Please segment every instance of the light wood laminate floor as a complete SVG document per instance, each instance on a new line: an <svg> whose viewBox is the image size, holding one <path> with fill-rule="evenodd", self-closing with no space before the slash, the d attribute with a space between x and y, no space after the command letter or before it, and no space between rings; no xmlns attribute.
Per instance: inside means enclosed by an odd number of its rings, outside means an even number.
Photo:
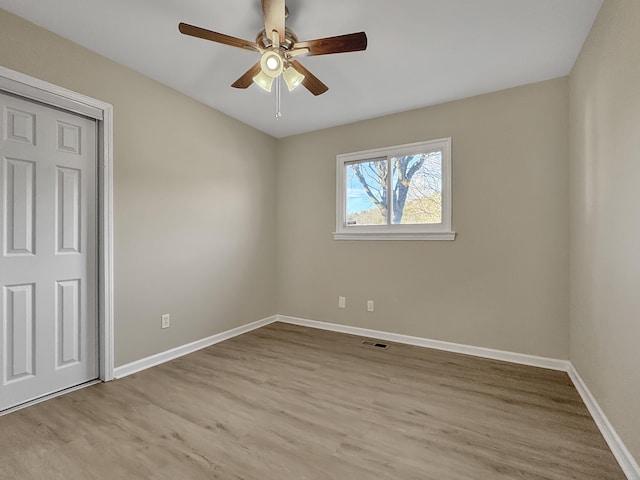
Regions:
<svg viewBox="0 0 640 480"><path fill-rule="evenodd" d="M363 346L359 337L277 323L115 382L100 384L0 417L0 479L9 480L169 479L173 480L212 479L278 480L327 479L425 480L504 479L600 480L625 478L566 373L396 344L385 350Z"/></svg>

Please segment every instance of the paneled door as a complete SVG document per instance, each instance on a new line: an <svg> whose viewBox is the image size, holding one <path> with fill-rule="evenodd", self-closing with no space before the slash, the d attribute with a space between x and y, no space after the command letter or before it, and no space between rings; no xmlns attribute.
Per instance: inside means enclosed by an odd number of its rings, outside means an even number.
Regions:
<svg viewBox="0 0 640 480"><path fill-rule="evenodd" d="M0 411L94 379L98 377L97 346L97 289L96 122L92 120L0 92L0 229Z"/></svg>

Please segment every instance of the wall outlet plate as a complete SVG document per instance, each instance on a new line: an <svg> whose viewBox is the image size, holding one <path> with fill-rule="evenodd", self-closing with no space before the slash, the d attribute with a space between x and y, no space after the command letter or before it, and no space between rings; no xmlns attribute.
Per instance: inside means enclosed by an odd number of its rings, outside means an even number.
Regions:
<svg viewBox="0 0 640 480"><path fill-rule="evenodd" d="M339 296L338 307L343 309L346 308L346 297L342 296Z"/></svg>
<svg viewBox="0 0 640 480"><path fill-rule="evenodd" d="M164 329L169 328L170 326L170 314L163 314L161 318L161 328Z"/></svg>

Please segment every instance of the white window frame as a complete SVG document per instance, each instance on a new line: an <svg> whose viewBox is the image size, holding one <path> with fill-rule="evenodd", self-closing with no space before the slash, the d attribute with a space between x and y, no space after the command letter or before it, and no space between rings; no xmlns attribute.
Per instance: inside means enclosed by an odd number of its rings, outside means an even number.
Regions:
<svg viewBox="0 0 640 480"><path fill-rule="evenodd" d="M337 155L336 162L336 229L333 235L334 240L454 240L456 234L451 229L451 137L439 139ZM442 150L442 223L438 224L403 225L392 224L380 225L346 225L346 190L345 165L354 162L361 161L386 159L420 153L428 153ZM391 189L390 184L386 188Z"/></svg>

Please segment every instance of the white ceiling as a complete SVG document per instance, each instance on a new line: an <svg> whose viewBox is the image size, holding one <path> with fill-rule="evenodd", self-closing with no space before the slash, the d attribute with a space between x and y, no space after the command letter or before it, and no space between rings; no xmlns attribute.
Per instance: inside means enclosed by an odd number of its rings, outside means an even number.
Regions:
<svg viewBox="0 0 640 480"><path fill-rule="evenodd" d="M231 89L230 84L259 59L256 53L181 35L176 27L181 21L253 41L262 24L260 0L0 0L0 7L148 76L275 137L282 137L558 77L569 73L602 3L596 0L286 0L291 14L286 25L295 31L301 41L365 30L369 40L367 51L315 57L298 57L304 65L329 86L329 91L316 98L302 87L290 93L283 88L282 119L274 119L274 96L252 85L248 90Z"/></svg>

